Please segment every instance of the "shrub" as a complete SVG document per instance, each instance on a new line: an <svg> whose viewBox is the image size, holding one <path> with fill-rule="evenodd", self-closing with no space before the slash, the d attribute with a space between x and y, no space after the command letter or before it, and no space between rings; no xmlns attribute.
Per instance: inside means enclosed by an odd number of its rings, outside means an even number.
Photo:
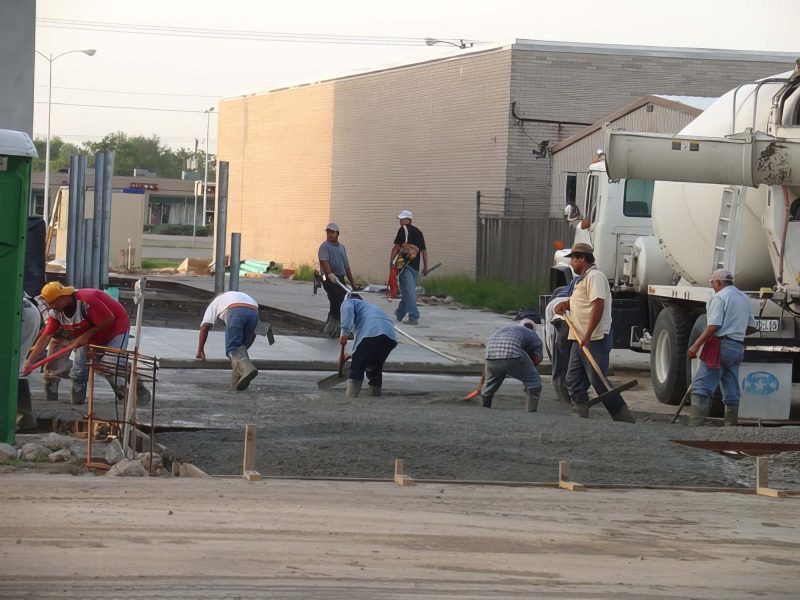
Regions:
<svg viewBox="0 0 800 600"><path fill-rule="evenodd" d="M313 266L307 264L303 264L298 266L293 275L293 279L300 281L313 281L314 271L315 270Z"/></svg>

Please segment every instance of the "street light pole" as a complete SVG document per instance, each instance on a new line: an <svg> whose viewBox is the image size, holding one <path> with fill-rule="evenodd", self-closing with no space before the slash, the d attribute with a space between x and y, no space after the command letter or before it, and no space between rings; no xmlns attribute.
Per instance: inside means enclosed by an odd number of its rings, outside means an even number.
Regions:
<svg viewBox="0 0 800 600"><path fill-rule="evenodd" d="M433 46L437 44L444 44L453 46L460 49L467 49L473 47L473 42L466 42L462 39L457 43L447 40L431 38L425 38L424 42L428 46Z"/></svg>
<svg viewBox="0 0 800 600"><path fill-rule="evenodd" d="M86 49L84 50L73 50L67 51L53 57L52 53L48 55L46 55L38 50L34 52L49 62L48 87L48 107L47 130L46 145L45 170L43 216L46 224L49 224L49 194L50 172L51 136L52 89L52 78L53 62L64 55L72 53L83 53L89 56L93 56L96 52L96 49Z"/></svg>
<svg viewBox="0 0 800 600"><path fill-rule="evenodd" d="M211 107L205 111L207 115L206 147L204 160L205 164L204 175L203 200L203 210L202 217L204 228L207 224L206 221L207 199L208 172L209 152L210 119L210 113L214 111L214 107Z"/></svg>

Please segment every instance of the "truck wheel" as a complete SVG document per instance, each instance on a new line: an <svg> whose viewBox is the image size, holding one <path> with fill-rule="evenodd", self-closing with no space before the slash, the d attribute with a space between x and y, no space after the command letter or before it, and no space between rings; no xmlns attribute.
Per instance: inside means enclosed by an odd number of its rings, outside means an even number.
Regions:
<svg viewBox="0 0 800 600"><path fill-rule="evenodd" d="M679 404L688 386L687 367L688 363L686 355L689 335L692 329L692 320L689 313L676 306L667 306L658 315L653 332L653 340L651 354L651 373L653 388L657 398L661 403L675 405Z"/></svg>

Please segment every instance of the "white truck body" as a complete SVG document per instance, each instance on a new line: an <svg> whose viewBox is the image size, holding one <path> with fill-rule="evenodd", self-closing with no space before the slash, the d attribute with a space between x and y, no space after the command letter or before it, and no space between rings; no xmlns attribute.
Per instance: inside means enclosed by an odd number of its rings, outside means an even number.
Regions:
<svg viewBox="0 0 800 600"><path fill-rule="evenodd" d="M605 134L605 160L590 165L585 198L581 207L567 207L570 220L579 220L574 241L592 243L599 268L609 277L614 293L614 346L650 352L654 387L660 402L677 403L687 388L691 366L684 358L688 343L705 325L705 303L713 292L708 283L711 272L723 266L734 272L737 287L750 294L761 331L747 338L746 373L781 380L781 403L788 405L792 382L785 379L800 380L800 69L730 90L676 136L607 130ZM566 251L558 251L555 258L553 285L570 280ZM775 416L775 403L762 399L763 411L752 401L745 413ZM744 398L757 388L743 381Z"/></svg>

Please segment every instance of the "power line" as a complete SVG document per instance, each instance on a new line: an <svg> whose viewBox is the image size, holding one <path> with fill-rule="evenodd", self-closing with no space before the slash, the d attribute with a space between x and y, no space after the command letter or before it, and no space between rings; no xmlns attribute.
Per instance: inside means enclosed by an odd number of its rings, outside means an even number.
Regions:
<svg viewBox="0 0 800 600"><path fill-rule="evenodd" d="M112 22L102 22L66 19L41 18L37 20L39 26L47 28L70 29L174 37L190 37L272 42L333 44L408 46L424 46L429 38L390 36L372 36L327 34L272 32L165 26ZM458 43L467 42L473 44L488 43L458 38ZM438 38L444 42L455 41L447 38Z"/></svg>
<svg viewBox="0 0 800 600"><path fill-rule="evenodd" d="M99 105L95 104L66 103L59 102L51 102L52 105L70 106L77 107L108 108L113 109L136 110L170 112L191 113L204 114L207 112L203 110L171 109L167 108L138 107L132 106ZM35 101L34 104L48 104L48 101Z"/></svg>
<svg viewBox="0 0 800 600"><path fill-rule="evenodd" d="M52 89L58 89L78 91L84 91L125 94L165 96L178 97L219 98L219 95L180 94L174 93L152 92L113 90L90 88L83 88L59 86L53 86ZM34 87L47 88L47 85L41 84Z"/></svg>

